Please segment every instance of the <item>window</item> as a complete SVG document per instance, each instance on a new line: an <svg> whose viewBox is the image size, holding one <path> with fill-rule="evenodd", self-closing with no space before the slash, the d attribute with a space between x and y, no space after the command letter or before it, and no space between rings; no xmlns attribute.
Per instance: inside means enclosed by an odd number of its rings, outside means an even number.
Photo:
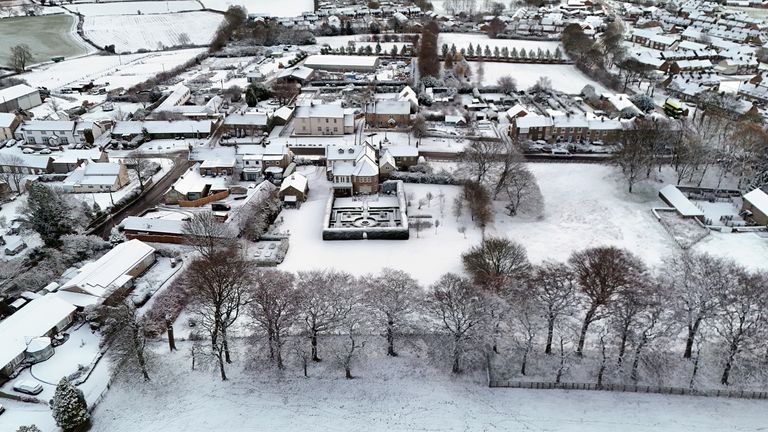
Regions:
<svg viewBox="0 0 768 432"><path fill-rule="evenodd" d="M318 128L318 132L322 132L322 127L319 126Z"/></svg>
<svg viewBox="0 0 768 432"><path fill-rule="evenodd" d="M68 139L69 138L63 137L58 137L60 138L60 142L62 145L66 145L69 144Z"/></svg>
<svg viewBox="0 0 768 432"><path fill-rule="evenodd" d="M47 131L41 131L41 135L47 135Z"/></svg>
<svg viewBox="0 0 768 432"><path fill-rule="evenodd" d="M329 119L327 118L325 118L325 122L328 123L329 123Z"/></svg>
<svg viewBox="0 0 768 432"><path fill-rule="evenodd" d="M335 127L333 128L334 132L338 132L338 127Z"/></svg>

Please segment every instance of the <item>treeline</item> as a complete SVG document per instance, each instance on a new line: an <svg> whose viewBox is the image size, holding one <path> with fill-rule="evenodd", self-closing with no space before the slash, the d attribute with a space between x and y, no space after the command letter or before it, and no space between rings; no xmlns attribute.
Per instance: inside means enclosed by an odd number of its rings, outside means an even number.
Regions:
<svg viewBox="0 0 768 432"><path fill-rule="evenodd" d="M497 46L492 49L486 44L484 48L478 43L475 47L471 44L466 48L458 49L453 43L450 47L444 43L441 48L441 55L444 59L450 56L455 59L460 58L482 58L487 60L500 59L521 59L544 60L562 60L563 56L559 47L556 48L554 52L548 49L544 50L539 47L535 52L533 49L526 51L524 47L518 51L515 46L510 50L507 46L500 48Z"/></svg>

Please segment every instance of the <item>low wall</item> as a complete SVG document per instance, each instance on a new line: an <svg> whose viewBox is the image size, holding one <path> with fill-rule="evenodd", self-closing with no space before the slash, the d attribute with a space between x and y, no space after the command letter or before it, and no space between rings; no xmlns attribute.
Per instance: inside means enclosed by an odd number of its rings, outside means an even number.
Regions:
<svg viewBox="0 0 768 432"><path fill-rule="evenodd" d="M361 240L365 239L400 240L405 240L409 239L409 228L406 210L407 206L403 182L398 180L396 193L401 211L403 222L402 227L371 227L363 228L359 227L349 228L333 228L329 226L335 197L331 194L326 206L326 210L324 218L324 227L322 235L323 240Z"/></svg>
<svg viewBox="0 0 768 432"><path fill-rule="evenodd" d="M179 200L177 204L181 207L199 207L208 204L208 203L224 199L229 196L229 191L223 191L197 200L191 201Z"/></svg>

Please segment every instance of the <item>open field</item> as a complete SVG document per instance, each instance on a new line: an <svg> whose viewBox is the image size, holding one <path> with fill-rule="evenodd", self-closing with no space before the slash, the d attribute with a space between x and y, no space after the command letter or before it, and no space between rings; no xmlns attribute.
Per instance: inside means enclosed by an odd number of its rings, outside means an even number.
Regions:
<svg viewBox="0 0 768 432"><path fill-rule="evenodd" d="M74 39L72 32L75 21L72 16L63 14L29 17L16 17L0 19L0 64L7 65L10 58L10 47L20 44L25 44L29 46L33 56L33 63L49 61L51 57L60 56L70 57L86 54L89 50L85 44Z"/></svg>
<svg viewBox="0 0 768 432"><path fill-rule="evenodd" d="M69 10L87 16L112 15L137 15L140 11L141 15L169 13L184 11L194 11L203 9L198 1L190 0L175 0L173 1L132 1L101 3L77 4L65 6Z"/></svg>
<svg viewBox="0 0 768 432"><path fill-rule="evenodd" d="M486 388L480 376L450 376L446 365L425 366L426 360L404 351L398 358L382 358L381 338L370 337L361 362L352 369L358 379L344 380L324 338L325 362L310 365L310 378L303 378L297 364L289 364L286 373L277 374L264 359L254 357L253 353L237 354L228 369L229 381L222 382L211 369L190 372L189 345L184 341L175 352L160 351L151 383L117 381L93 414L93 432L173 431L202 432L213 430L236 432L271 431L477 431L628 432L759 431L767 420L764 401L688 397L623 393L496 389Z"/></svg>
<svg viewBox="0 0 768 432"><path fill-rule="evenodd" d="M290 17L299 16L304 12L310 12L314 10L314 5L313 0L284 0L280 1L268 0L201 0L205 7L211 9L224 11L233 5L241 6L245 8L249 14L258 14L275 16L280 17Z"/></svg>
<svg viewBox="0 0 768 432"><path fill-rule="evenodd" d="M519 89L526 89L534 85L540 77L548 77L551 81L553 88L567 94L579 94L585 85L592 85L598 93L606 91L604 87L581 72L574 65L552 64L527 64L505 63L483 62L484 73L483 74L482 85L496 85L500 76L509 75L515 79ZM478 79L478 68L479 62L470 62L473 72L470 79L474 84Z"/></svg>
<svg viewBox="0 0 768 432"><path fill-rule="evenodd" d="M84 24L85 34L99 46L114 44L117 52L134 52L141 49L152 50L158 50L183 44L185 34L189 44L198 45L205 45L209 44L216 30L223 19L221 15L210 12L189 12L185 13L145 15L133 15L129 16L121 15L93 16L86 17Z"/></svg>
<svg viewBox="0 0 768 432"><path fill-rule="evenodd" d="M537 262L547 259L566 260L573 251L592 246L613 245L626 248L639 256L650 266L659 266L667 256L680 252L680 248L653 216L649 209L663 205L657 197L657 190L665 184L656 182L641 185L631 196L625 191L623 180L615 167L600 165L568 164L530 164L530 168L537 179L544 198L544 215L541 219L523 216L511 217L506 215L501 205L497 205L495 221L487 230L488 234L506 236L524 245L532 261ZM290 247L282 268L293 271L334 267L357 274L376 272L384 265L407 271L423 283L431 284L443 273L462 271L460 254L481 240L481 234L470 219L466 208L458 221L452 215L451 206L455 196L460 193L459 187L447 186L405 184L406 192L414 195L408 215L430 215L441 222L439 227L426 229L418 234L412 229L410 240L322 241L321 236L323 214L329 193L323 170L309 169L310 191L307 202L298 210L283 210L284 223L278 229L291 232ZM767 268L768 264L762 257L768 256L768 240L753 234L730 234L712 233L692 249L733 258L750 268ZM430 191L435 198L419 211L418 203ZM441 215L438 195L445 194L445 204ZM459 232L460 227L466 227L466 236Z"/></svg>

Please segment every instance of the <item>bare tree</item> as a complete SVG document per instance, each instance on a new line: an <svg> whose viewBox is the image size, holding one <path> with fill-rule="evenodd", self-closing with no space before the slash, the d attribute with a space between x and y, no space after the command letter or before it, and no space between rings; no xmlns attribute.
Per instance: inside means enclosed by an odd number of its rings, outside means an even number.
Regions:
<svg viewBox="0 0 768 432"><path fill-rule="evenodd" d="M505 75L498 78L498 85L501 92L506 94L510 94L516 91L517 87L517 82L511 75Z"/></svg>
<svg viewBox="0 0 768 432"><path fill-rule="evenodd" d="M126 364L133 364L139 369L144 381L150 381L145 332L146 328L144 319L138 313L129 298L114 306L104 306L100 312L104 318L104 324L102 328L102 333L105 337L104 342L110 345L110 354L116 355L122 370Z"/></svg>
<svg viewBox="0 0 768 432"><path fill-rule="evenodd" d="M13 167L20 167L24 165L24 161L20 156L11 154L0 155L0 163L7 166L9 168L0 170L0 180L11 186L15 187L15 191L20 194L23 193L22 182L26 174L22 173L21 168L10 168Z"/></svg>
<svg viewBox="0 0 768 432"><path fill-rule="evenodd" d="M297 288L300 294L299 307L299 318L304 321L307 333L310 340L312 360L317 362L321 361L318 355L318 336L336 329L343 324L359 301L353 289L354 279L350 274L333 270L324 271L313 270L298 273L297 282Z"/></svg>
<svg viewBox="0 0 768 432"><path fill-rule="evenodd" d="M661 141L667 127L666 123L662 124L653 120L646 120L636 117L629 126L621 132L621 148L614 156L614 162L620 167L628 185L628 192L633 193L633 187L648 171L653 162L654 151L658 142Z"/></svg>
<svg viewBox="0 0 768 432"><path fill-rule="evenodd" d="M466 171L469 178L478 183L484 182L496 159L500 151L500 143L489 141L475 141L469 146L468 146L460 156L462 168Z"/></svg>
<svg viewBox="0 0 768 432"><path fill-rule="evenodd" d="M360 319L352 314L345 319L343 326L346 331L346 341L341 346L336 348L334 354L339 365L343 367L346 379L354 379L351 370L353 365L357 360L362 349L366 347L367 341L360 341L360 333L359 335Z"/></svg>
<svg viewBox="0 0 768 432"><path fill-rule="evenodd" d="M512 302L512 328L516 336L514 340L523 352L520 371L521 375L526 375L529 356L533 352L534 346L534 341L541 329L541 324L539 320L539 310L532 297L516 296L516 301Z"/></svg>
<svg viewBox="0 0 768 432"><path fill-rule="evenodd" d="M387 341L387 356L397 356L394 343L396 333L408 323L408 316L417 307L419 300L420 286L410 275L403 271L385 268L376 276L370 275L363 278L364 292L363 300L374 313L376 320L384 327Z"/></svg>
<svg viewBox="0 0 768 432"><path fill-rule="evenodd" d="M299 294L295 287L293 274L276 270L258 270L251 279L250 286L252 303L249 311L251 316L257 324L267 335L270 359L275 360L278 368L283 370L284 366L282 354L288 331L298 318L298 310Z"/></svg>
<svg viewBox="0 0 768 432"><path fill-rule="evenodd" d="M695 341L700 332L702 325L709 322L719 311L721 306L719 293L730 290L734 279L733 266L731 262L705 254L686 253L669 260L664 271L664 282L672 287L673 305L679 321L683 322L687 331L686 342L683 357L690 360Z"/></svg>
<svg viewBox="0 0 768 432"><path fill-rule="evenodd" d="M124 162L127 168L135 172L142 192L145 188L145 180L146 171L152 166L152 162L142 150L138 149L133 151L125 158Z"/></svg>
<svg viewBox="0 0 768 432"><path fill-rule="evenodd" d="M193 302L193 309L200 318L201 327L205 329L211 340L211 352L218 362L222 380L227 380L224 362L231 363L228 335L228 330L236 321L243 307L248 304L247 287L249 265L235 249L225 249L214 252L206 257L196 259L189 266L184 276L184 282L190 291Z"/></svg>
<svg viewBox="0 0 768 432"><path fill-rule="evenodd" d="M417 114L414 119L411 126L411 130L415 138L420 142L421 138L425 136L427 132L427 127L426 120L423 114Z"/></svg>
<svg viewBox="0 0 768 432"><path fill-rule="evenodd" d="M462 372L462 361L471 341L482 337L482 328L488 317L485 299L480 291L475 288L469 280L455 274L447 273L442 276L430 289L426 303L428 311L440 322L442 328L446 330L452 337L452 357L453 361L452 372L457 374Z"/></svg>
<svg viewBox="0 0 768 432"><path fill-rule="evenodd" d="M642 261L628 251L614 247L597 247L575 252L570 256L569 263L573 269L581 293L586 303L586 310L580 333L576 354L582 356L587 332L590 325L594 322L605 318L607 311L607 306L613 301L620 290L625 289L630 289L640 275L645 272L645 267Z"/></svg>
<svg viewBox="0 0 768 432"><path fill-rule="evenodd" d="M463 254L462 259L465 269L472 277L475 284L491 291L498 292L506 285L515 280L522 280L527 276L530 266L525 249L521 244L505 238L495 237L487 237L479 244Z"/></svg>
<svg viewBox="0 0 768 432"><path fill-rule="evenodd" d="M208 258L215 255L219 252L232 246L233 239L227 224L218 221L210 211L203 211L194 213L191 219L184 223L182 229L187 243L191 246L205 258Z"/></svg>
<svg viewBox="0 0 768 432"><path fill-rule="evenodd" d="M25 71L27 66L33 59L31 51L28 45L24 44L20 44L14 46L10 48L10 61L9 66L17 72L21 72Z"/></svg>
<svg viewBox="0 0 768 432"><path fill-rule="evenodd" d="M547 334L544 354L551 354L554 332L557 321L561 316L568 315L572 312L574 308L576 285L574 272L565 264L551 261L547 261L534 268L529 279L528 292L523 294L531 295L543 311L546 322Z"/></svg>
<svg viewBox="0 0 768 432"><path fill-rule="evenodd" d="M727 290L719 293L721 307L721 312L715 320L713 327L726 346L726 356L723 370L720 381L722 385L728 385L732 369L739 354L748 349L755 343L764 344L764 339L758 337L767 324L768 295L765 289L768 284L768 274L764 273L749 274L745 269L739 268L737 272L737 282Z"/></svg>
<svg viewBox="0 0 768 432"><path fill-rule="evenodd" d="M638 381L638 370L640 359L644 349L655 340L668 334L672 328L672 323L671 310L668 306L671 300L669 295L669 291L662 282L657 280L651 283L646 291L645 306L638 315L636 329L633 335L635 342L630 378L634 381Z"/></svg>

